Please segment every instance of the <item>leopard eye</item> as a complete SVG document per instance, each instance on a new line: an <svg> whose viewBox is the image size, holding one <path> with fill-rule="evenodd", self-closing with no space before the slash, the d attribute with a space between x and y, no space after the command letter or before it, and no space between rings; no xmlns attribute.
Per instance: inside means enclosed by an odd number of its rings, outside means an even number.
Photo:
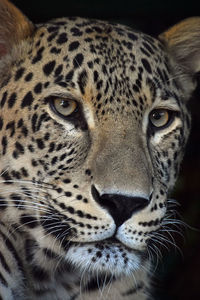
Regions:
<svg viewBox="0 0 200 300"><path fill-rule="evenodd" d="M155 126L153 127L159 128L163 127L169 123L170 117L170 111L165 109L156 109L154 110L150 113L149 118L151 125Z"/></svg>
<svg viewBox="0 0 200 300"><path fill-rule="evenodd" d="M72 115L73 113L78 111L78 103L74 100L70 99L66 99L57 97L53 97L50 102L50 107L51 105L52 110L62 117L68 117Z"/></svg>

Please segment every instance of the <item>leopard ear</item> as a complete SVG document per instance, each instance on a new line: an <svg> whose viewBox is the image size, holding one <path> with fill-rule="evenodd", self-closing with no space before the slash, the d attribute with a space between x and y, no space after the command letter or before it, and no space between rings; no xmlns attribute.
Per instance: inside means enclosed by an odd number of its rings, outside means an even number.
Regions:
<svg viewBox="0 0 200 300"><path fill-rule="evenodd" d="M13 47L13 46L17 45L23 40L24 40L33 34L34 28L33 24L23 15L19 9L15 7L12 3L7 0L0 0L0 60L4 55L9 54Z"/></svg>
<svg viewBox="0 0 200 300"><path fill-rule="evenodd" d="M195 78L197 78L196 74L200 72L200 17L193 17L184 20L181 22L175 25L160 35L159 38L165 45L167 47L168 51L174 60L177 65L177 69L179 69L182 74L186 75L184 84L186 89L188 88L192 90L196 87Z"/></svg>

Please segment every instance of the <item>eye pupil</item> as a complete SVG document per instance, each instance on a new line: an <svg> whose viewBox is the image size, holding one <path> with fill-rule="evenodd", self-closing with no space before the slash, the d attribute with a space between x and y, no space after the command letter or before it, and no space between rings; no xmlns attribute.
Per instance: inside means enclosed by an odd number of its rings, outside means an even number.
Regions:
<svg viewBox="0 0 200 300"><path fill-rule="evenodd" d="M63 100L60 102L60 106L62 106L64 108L68 108L70 106L69 101L65 100Z"/></svg>
<svg viewBox="0 0 200 300"><path fill-rule="evenodd" d="M157 120L161 119L164 114L164 112L154 112L152 117L156 120Z"/></svg>

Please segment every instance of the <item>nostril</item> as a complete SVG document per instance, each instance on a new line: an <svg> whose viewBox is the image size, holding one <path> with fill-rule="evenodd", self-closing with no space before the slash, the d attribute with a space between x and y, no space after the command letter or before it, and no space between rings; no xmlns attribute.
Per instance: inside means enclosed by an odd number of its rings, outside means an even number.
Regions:
<svg viewBox="0 0 200 300"><path fill-rule="evenodd" d="M132 197L124 195L116 194L106 194L100 195L94 185L93 185L91 190L93 198L95 199L95 201L108 210L110 214L113 218L117 226L119 226L125 222L127 220L132 217L133 214L141 210L147 206L149 202L149 200L145 198L141 197Z"/></svg>

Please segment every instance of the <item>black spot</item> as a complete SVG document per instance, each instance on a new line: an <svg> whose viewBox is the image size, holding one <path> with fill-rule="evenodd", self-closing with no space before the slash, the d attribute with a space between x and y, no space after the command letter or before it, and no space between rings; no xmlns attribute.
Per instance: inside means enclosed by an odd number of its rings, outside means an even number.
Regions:
<svg viewBox="0 0 200 300"><path fill-rule="evenodd" d="M60 48L52 47L50 51L50 52L54 54L58 54L62 51L61 50Z"/></svg>
<svg viewBox="0 0 200 300"><path fill-rule="evenodd" d="M67 208L68 212L70 212L72 214L76 213L75 212L74 208L70 206L68 207Z"/></svg>
<svg viewBox="0 0 200 300"><path fill-rule="evenodd" d="M92 69L93 67L93 62L91 61L87 63L89 68Z"/></svg>
<svg viewBox="0 0 200 300"><path fill-rule="evenodd" d="M18 122L17 124L17 128L21 128L22 127L24 122L23 121L22 117Z"/></svg>
<svg viewBox="0 0 200 300"><path fill-rule="evenodd" d="M34 132L36 132L36 128L37 122L38 117L36 113L34 113L31 120L32 126L33 133Z"/></svg>
<svg viewBox="0 0 200 300"><path fill-rule="evenodd" d="M131 40L135 41L139 39L138 38L137 35L133 34L134 33L129 33L128 36Z"/></svg>
<svg viewBox="0 0 200 300"><path fill-rule="evenodd" d="M28 177L29 175L27 170L23 167L21 168L21 172L24 177Z"/></svg>
<svg viewBox="0 0 200 300"><path fill-rule="evenodd" d="M68 191L69 192L65 192L65 196L70 197L72 196L72 193Z"/></svg>
<svg viewBox="0 0 200 300"><path fill-rule="evenodd" d="M17 151L22 154L24 153L24 147L22 146L23 145L18 142L16 142L15 145Z"/></svg>
<svg viewBox="0 0 200 300"><path fill-rule="evenodd" d="M39 224L36 218L31 215L25 214L21 215L20 221L21 223L22 224L30 228L34 228L38 226Z"/></svg>
<svg viewBox="0 0 200 300"><path fill-rule="evenodd" d="M49 76L52 72L54 68L56 63L54 59L53 61L50 62L45 65L44 64L43 71L46 76Z"/></svg>
<svg viewBox="0 0 200 300"><path fill-rule="evenodd" d="M33 76L33 72L32 74L31 72L27 74L25 78L25 81L29 82L29 80L30 82Z"/></svg>
<svg viewBox="0 0 200 300"><path fill-rule="evenodd" d="M32 159L31 163L33 167L34 167L38 166L38 162L36 160Z"/></svg>
<svg viewBox="0 0 200 300"><path fill-rule="evenodd" d="M51 26L48 28L48 32L51 33L57 31L58 31L59 27L58 29L58 26Z"/></svg>
<svg viewBox="0 0 200 300"><path fill-rule="evenodd" d="M77 27L73 27L72 29L71 27L71 31L73 35L74 36L81 36L83 34Z"/></svg>
<svg viewBox="0 0 200 300"><path fill-rule="evenodd" d="M67 84L64 82L57 82L58 85L65 88L67 87Z"/></svg>
<svg viewBox="0 0 200 300"><path fill-rule="evenodd" d="M38 139L36 140L37 144L37 147L40 149L44 149L45 145L42 139Z"/></svg>
<svg viewBox="0 0 200 300"><path fill-rule="evenodd" d="M15 81L19 80L23 75L25 70L24 68L19 68L21 69L18 69L15 75Z"/></svg>
<svg viewBox="0 0 200 300"><path fill-rule="evenodd" d="M143 47L140 47L141 52L147 56L148 57L150 57L152 55L146 51Z"/></svg>
<svg viewBox="0 0 200 300"><path fill-rule="evenodd" d="M133 88L134 92L138 92L136 93L140 92L140 91L139 87L135 84L133 84Z"/></svg>
<svg viewBox="0 0 200 300"><path fill-rule="evenodd" d="M40 94L42 90L42 85L43 84L39 83L34 87L34 91L36 94Z"/></svg>
<svg viewBox="0 0 200 300"><path fill-rule="evenodd" d="M69 47L69 51L73 51L77 49L79 47L80 43L77 41L73 41L75 42L70 43Z"/></svg>
<svg viewBox="0 0 200 300"><path fill-rule="evenodd" d="M19 156L18 152L15 150L14 150L12 154L13 158L17 159Z"/></svg>
<svg viewBox="0 0 200 300"><path fill-rule="evenodd" d="M0 209L2 210L6 209L7 205L7 202L4 200L6 199L1 196L0 197Z"/></svg>
<svg viewBox="0 0 200 300"><path fill-rule="evenodd" d="M7 92L4 92L3 97L2 97L0 105L1 105L1 107L2 109L5 104L7 97Z"/></svg>
<svg viewBox="0 0 200 300"><path fill-rule="evenodd" d="M59 44L61 44L66 43L68 39L67 38L67 34L65 33L61 33L58 38L56 42Z"/></svg>
<svg viewBox="0 0 200 300"><path fill-rule="evenodd" d="M43 47L41 48L37 51L36 57L35 55L34 59L33 57L32 64L34 64L41 60L42 58L42 54L45 48Z"/></svg>
<svg viewBox="0 0 200 300"><path fill-rule="evenodd" d="M149 51L147 52L150 52L153 56L154 52L149 43L147 42L143 42L143 46Z"/></svg>
<svg viewBox="0 0 200 300"><path fill-rule="evenodd" d="M100 102L101 97L102 99L102 94L100 93L98 93L96 98L98 102L99 100ZM101 104L99 104L100 106L98 107L100 110L101 105Z"/></svg>
<svg viewBox="0 0 200 300"><path fill-rule="evenodd" d="M54 32L50 35L49 36L47 39L48 42L51 42L54 38L55 40L55 36L56 38L58 33L57 31L55 32Z"/></svg>
<svg viewBox="0 0 200 300"><path fill-rule="evenodd" d="M86 169L85 174L89 176L91 175L91 170L90 169Z"/></svg>
<svg viewBox="0 0 200 300"><path fill-rule="evenodd" d="M63 69L63 65L59 65L56 69L55 71L55 75L56 77L59 76Z"/></svg>
<svg viewBox="0 0 200 300"><path fill-rule="evenodd" d="M162 195L164 195L164 192L161 188L160 193Z"/></svg>
<svg viewBox="0 0 200 300"><path fill-rule="evenodd" d="M98 72L95 70L93 74L94 80L95 84L96 83L99 77Z"/></svg>
<svg viewBox="0 0 200 300"><path fill-rule="evenodd" d="M18 209L22 209L22 210L24 209L24 205L22 200L19 194L13 193L10 195L10 199L13 200L13 201L15 205ZM19 175L17 174L16 174L17 176Z"/></svg>
<svg viewBox="0 0 200 300"><path fill-rule="evenodd" d="M45 132L44 139L46 141L48 141L50 137L50 133L48 131L46 134Z"/></svg>
<svg viewBox="0 0 200 300"><path fill-rule="evenodd" d="M59 203L59 206L64 210L67 208L65 204L63 203Z"/></svg>
<svg viewBox="0 0 200 300"><path fill-rule="evenodd" d="M3 120L1 116L0 118L0 130L2 130L3 126Z"/></svg>
<svg viewBox="0 0 200 300"><path fill-rule="evenodd" d="M51 163L53 165L57 162L58 158L57 156L56 156L52 158Z"/></svg>
<svg viewBox="0 0 200 300"><path fill-rule="evenodd" d="M73 158L71 158L67 160L66 163L69 164L73 161Z"/></svg>
<svg viewBox="0 0 200 300"><path fill-rule="evenodd" d="M61 155L59 160L61 161L65 159L67 155L66 153L65 153Z"/></svg>
<svg viewBox="0 0 200 300"><path fill-rule="evenodd" d="M3 149L2 154L5 155L8 143L7 138L8 137L4 136L3 135L1 143L3 148L1 149Z"/></svg>
<svg viewBox="0 0 200 300"><path fill-rule="evenodd" d="M63 183L68 184L72 181L71 180L67 178L63 180Z"/></svg>
<svg viewBox="0 0 200 300"><path fill-rule="evenodd" d="M15 92L14 93L13 92L8 100L8 107L11 108L13 107L16 101L17 96Z"/></svg>
<svg viewBox="0 0 200 300"><path fill-rule="evenodd" d="M132 103L136 108L138 105L138 104L133 98Z"/></svg>
<svg viewBox="0 0 200 300"><path fill-rule="evenodd" d="M78 54L74 57L73 62L74 68L78 68L82 65L83 59L84 59L83 54L80 53Z"/></svg>
<svg viewBox="0 0 200 300"><path fill-rule="evenodd" d="M132 44L132 43L124 41L122 41L122 43L127 49L132 50L133 45Z"/></svg>
<svg viewBox="0 0 200 300"><path fill-rule="evenodd" d="M89 42L88 43L92 42L92 38L85 38L85 42Z"/></svg>
<svg viewBox="0 0 200 300"><path fill-rule="evenodd" d="M13 121L9 122L6 126L6 130L8 130L9 128L10 132L10 137L12 137L14 135L15 131L15 121Z"/></svg>
<svg viewBox="0 0 200 300"><path fill-rule="evenodd" d="M21 176L19 172L13 170L14 171L11 171L12 178L13 177L17 179L21 179Z"/></svg>
<svg viewBox="0 0 200 300"><path fill-rule="evenodd" d="M101 80L99 80L96 85L97 90L100 90L103 85L103 81Z"/></svg>
<svg viewBox="0 0 200 300"><path fill-rule="evenodd" d="M82 94L85 94L85 90L84 90L87 83L87 77L88 79L87 72L84 70L79 74L78 79L78 83L80 90Z"/></svg>
<svg viewBox="0 0 200 300"><path fill-rule="evenodd" d="M149 62L145 59L143 58L141 61L143 65L147 72L151 74L152 72L151 66L150 66Z"/></svg>
<svg viewBox="0 0 200 300"><path fill-rule="evenodd" d="M22 101L21 106L21 108L23 108L27 106L31 106L32 103L34 99L33 98L32 93L30 90L25 96Z"/></svg>
<svg viewBox="0 0 200 300"><path fill-rule="evenodd" d="M67 82L72 80L74 73L73 71L70 71L66 76L65 78Z"/></svg>
<svg viewBox="0 0 200 300"><path fill-rule="evenodd" d="M56 151L60 151L63 147L63 144L61 143L59 143L56 149Z"/></svg>
<svg viewBox="0 0 200 300"><path fill-rule="evenodd" d="M53 152L55 148L55 145L52 141L49 146L49 150L48 151L49 153Z"/></svg>

